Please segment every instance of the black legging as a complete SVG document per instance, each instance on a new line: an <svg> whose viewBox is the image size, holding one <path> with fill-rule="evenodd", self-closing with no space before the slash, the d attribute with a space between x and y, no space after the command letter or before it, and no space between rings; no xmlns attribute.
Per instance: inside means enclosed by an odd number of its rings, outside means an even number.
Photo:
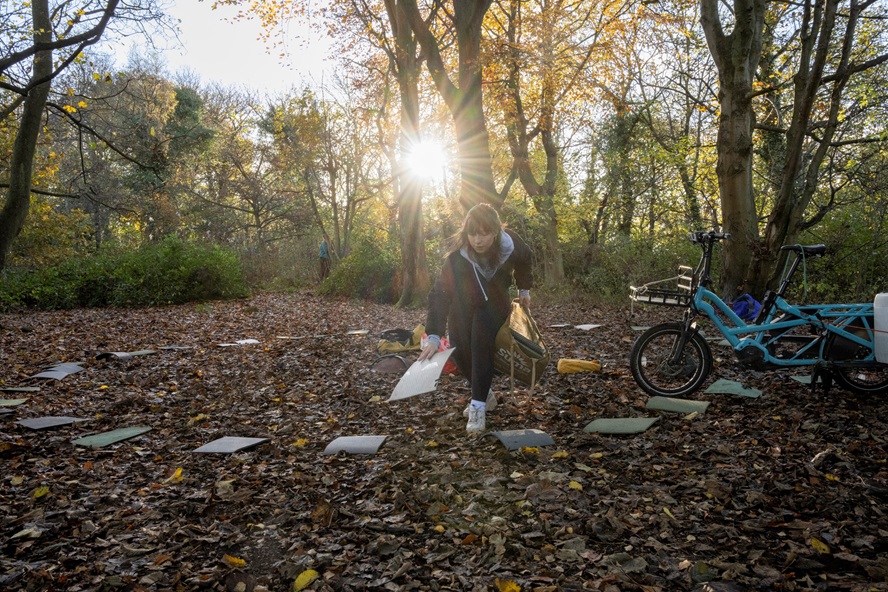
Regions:
<svg viewBox="0 0 888 592"><path fill-rule="evenodd" d="M488 301L475 309L471 319L454 319L457 323L451 323L451 334L452 344L455 348L453 358L461 373L470 380L473 400L481 402L486 401L494 375L495 340L498 332L508 316L509 309L504 312ZM465 347L466 342L470 347Z"/></svg>

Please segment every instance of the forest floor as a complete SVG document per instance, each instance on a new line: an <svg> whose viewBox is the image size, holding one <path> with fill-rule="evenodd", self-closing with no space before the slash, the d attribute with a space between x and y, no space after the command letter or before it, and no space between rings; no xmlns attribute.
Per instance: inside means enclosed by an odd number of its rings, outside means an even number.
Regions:
<svg viewBox="0 0 888 592"><path fill-rule="evenodd" d="M784 372L759 373L739 368L728 350L712 345L718 361L710 381L723 377L763 391L759 398L698 393L687 398L711 402L704 414L653 412L628 370L628 353L639 326L665 320L672 309L603 309L579 302L557 305L535 304L534 313L552 353L552 362L534 392L522 387L511 394L504 376L494 383L502 404L488 416L488 430L539 429L556 444L510 451L495 437L467 438L462 410L470 395L465 381L445 374L436 392L387 403L399 376L371 371L380 331L423 323L425 312L303 294L260 294L247 300L137 309L99 309L0 315L0 385L4 387L38 386L39 392L2 392L3 398L28 398L0 420L0 590L174 590L281 591L305 588L316 590L642 590L888 590L888 439L884 401L838 390L813 391ZM587 434L583 428L596 418L660 417L640 435ZM339 436L387 435L376 454L323 454L327 445ZM74 446L73 439L134 425L152 428L146 434L103 448ZM224 436L267 438L271 441L234 454L199 454L194 449ZM601 373L558 374L554 363L561 358L597 359L604 365ZM31 430L15 422L43 416L74 416L89 421L43 430ZM60 361L80 364L84 369L57 381L30 378ZM95 358L101 352L159 350L127 361ZM252 338L259 344L218 346ZM346 335L349 330L369 330L369 335ZM588 331L574 324L601 324Z"/></svg>

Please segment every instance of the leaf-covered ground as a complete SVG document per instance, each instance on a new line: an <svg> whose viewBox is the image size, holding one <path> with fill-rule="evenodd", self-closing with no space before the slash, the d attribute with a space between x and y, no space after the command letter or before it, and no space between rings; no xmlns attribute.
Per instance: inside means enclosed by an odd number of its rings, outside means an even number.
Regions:
<svg viewBox="0 0 888 592"><path fill-rule="evenodd" d="M177 307L89 310L0 316L0 378L4 387L41 386L15 413L0 416L0 590L293 590L318 573L308 590L888 590L888 478L885 403L838 390L813 392L786 373L757 373L736 368L729 353L713 346L720 360L712 377L733 379L764 391L760 399L699 393L690 398L711 401L707 412L693 416L665 412L652 428L639 435L603 436L582 431L595 418L655 416L628 371L627 358L636 326L664 319L665 309L604 310L578 303L534 308L554 357L541 386L509 394L505 378L496 379L502 405L488 417L489 430L537 428L552 436L555 446L509 452L494 437L466 438L462 414L469 392L463 380L445 376L437 392L394 403L385 403L398 377L370 371L380 330L422 323L425 313L348 301L328 301L306 293ZM323 455L325 447L338 436L388 435L375 455ZM140 437L101 449L73 446L73 438L139 424L154 428ZM270 442L233 455L195 454L194 449L223 436L268 437ZM13 422L47 415L85 417L90 421L38 432ZM553 363L563 357L601 360L603 373L559 375ZM56 382L27 377L60 362L78 362L86 369ZM122 361L95 359L102 352L153 349L170 345L190 347ZM217 347L241 339L257 339L258 345ZM588 331L549 325L602 324ZM369 329L368 336L344 335L354 329Z"/></svg>

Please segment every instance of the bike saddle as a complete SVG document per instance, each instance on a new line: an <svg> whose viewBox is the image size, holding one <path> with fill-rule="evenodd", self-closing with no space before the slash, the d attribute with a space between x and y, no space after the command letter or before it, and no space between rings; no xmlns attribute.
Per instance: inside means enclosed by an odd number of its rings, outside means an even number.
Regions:
<svg viewBox="0 0 888 592"><path fill-rule="evenodd" d="M803 253L807 256L819 256L825 254L826 250L826 245L822 244L805 246L803 245L793 244L795 245L785 245L781 247L781 250L786 250L798 253Z"/></svg>

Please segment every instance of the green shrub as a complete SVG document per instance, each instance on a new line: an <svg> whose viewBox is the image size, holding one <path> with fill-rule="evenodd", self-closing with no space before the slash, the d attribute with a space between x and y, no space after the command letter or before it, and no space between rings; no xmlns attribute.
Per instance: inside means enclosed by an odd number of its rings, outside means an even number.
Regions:
<svg viewBox="0 0 888 592"><path fill-rule="evenodd" d="M148 245L136 251L119 254L101 254L86 258L69 260L59 265L34 271L6 271L0 291L0 308L7 310L14 308L58 309L112 305L142 305L171 304L248 296L249 291L244 281L239 259L235 253L225 249L183 242L173 236L157 244Z"/></svg>
<svg viewBox="0 0 888 592"><path fill-rule="evenodd" d="M401 291L400 262L395 248L382 248L372 243L363 243L337 265L321 286L319 292L323 294L365 299L381 303L393 303L397 301Z"/></svg>
<svg viewBox="0 0 888 592"><path fill-rule="evenodd" d="M595 300L605 303L618 304L628 302L629 286L677 276L679 265L696 265L699 259L699 251L687 240L675 239L675 241L653 246L648 242L635 240L616 241L598 245L587 245L582 248L565 251L565 272L575 286L586 292Z"/></svg>

